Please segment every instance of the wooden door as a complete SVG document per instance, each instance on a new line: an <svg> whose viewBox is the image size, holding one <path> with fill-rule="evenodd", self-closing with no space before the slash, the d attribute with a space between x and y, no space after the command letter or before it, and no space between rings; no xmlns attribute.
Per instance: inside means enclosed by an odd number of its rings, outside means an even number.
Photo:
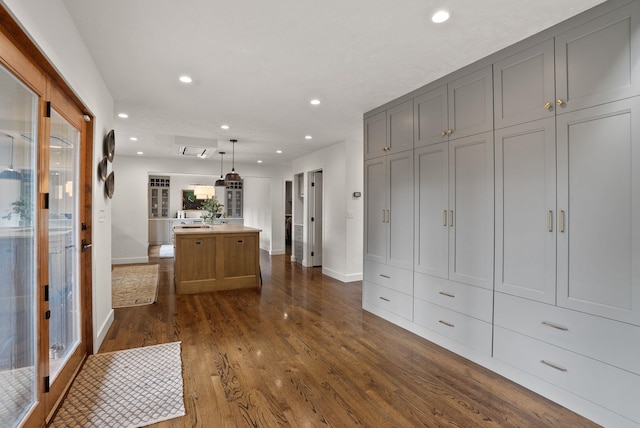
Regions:
<svg viewBox="0 0 640 428"><path fill-rule="evenodd" d="M388 209L387 218L387 263L393 266L413 270L413 248L414 244L413 225L414 210L413 205L413 195L414 191L413 180L413 150L386 156L387 166L387 178L388 194L387 205Z"/></svg>
<svg viewBox="0 0 640 428"><path fill-rule="evenodd" d="M416 148L428 145L448 141L448 115L447 86L443 85L424 94L414 99L414 135L415 141L414 145Z"/></svg>
<svg viewBox="0 0 640 428"><path fill-rule="evenodd" d="M563 113L640 94L640 1L626 6L581 25L556 37L556 98L562 104L557 107L557 113Z"/></svg>
<svg viewBox="0 0 640 428"><path fill-rule="evenodd" d="M494 215L494 176L493 131L449 142L449 204L450 210L449 279L468 284L493 289Z"/></svg>
<svg viewBox="0 0 640 428"><path fill-rule="evenodd" d="M640 325L640 99L637 97L562 115L557 119L558 173L558 305L622 321Z"/></svg>
<svg viewBox="0 0 640 428"><path fill-rule="evenodd" d="M495 228L495 290L506 293L551 304L556 303L556 237L557 229L555 224L556 202L556 166L555 121L553 117L498 130L495 134Z"/></svg>
<svg viewBox="0 0 640 428"><path fill-rule="evenodd" d="M495 129L498 129L522 123L555 116L555 79L554 56L554 42L552 38L537 45L519 52L501 61L494 64L494 107Z"/></svg>
<svg viewBox="0 0 640 428"><path fill-rule="evenodd" d="M449 232L448 217L448 145L446 142L417 149L414 154L415 176L415 236L414 269L419 272L447 279L448 275L448 236Z"/></svg>

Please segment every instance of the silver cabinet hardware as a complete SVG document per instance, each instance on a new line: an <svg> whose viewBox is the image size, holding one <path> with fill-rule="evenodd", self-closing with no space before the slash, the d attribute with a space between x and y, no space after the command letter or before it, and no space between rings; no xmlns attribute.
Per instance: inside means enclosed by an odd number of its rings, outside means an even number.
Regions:
<svg viewBox="0 0 640 428"><path fill-rule="evenodd" d="M454 212L455 211L451 210L449 212L449 226L452 227L454 226Z"/></svg>
<svg viewBox="0 0 640 428"><path fill-rule="evenodd" d="M443 210L442 220L443 222L443 226L446 227L447 225L447 210Z"/></svg>
<svg viewBox="0 0 640 428"><path fill-rule="evenodd" d="M562 372L566 372L569 371L565 368L561 366L551 362L545 360L541 360L540 363L557 370Z"/></svg>
<svg viewBox="0 0 640 428"><path fill-rule="evenodd" d="M438 322L444 325L449 327L454 328L454 324L441 320L438 321Z"/></svg>
<svg viewBox="0 0 640 428"><path fill-rule="evenodd" d="M566 327L552 322L546 321L542 321L541 324L558 330L564 331L568 331L569 329Z"/></svg>
<svg viewBox="0 0 640 428"><path fill-rule="evenodd" d="M380 296L379 299L387 302L390 302L390 299Z"/></svg>
<svg viewBox="0 0 640 428"><path fill-rule="evenodd" d="M391 279L391 276L383 274L381 274L378 276L383 277L389 279Z"/></svg>
<svg viewBox="0 0 640 428"><path fill-rule="evenodd" d="M560 210L558 213L558 229L560 233L564 233L565 231L564 219L565 215L564 214L564 210Z"/></svg>
<svg viewBox="0 0 640 428"><path fill-rule="evenodd" d="M547 222L547 228L548 232L553 232L553 211L551 210L548 211Z"/></svg>
<svg viewBox="0 0 640 428"><path fill-rule="evenodd" d="M442 291L440 291L439 294L447 297L454 298L456 297L454 296L456 295L452 294Z"/></svg>

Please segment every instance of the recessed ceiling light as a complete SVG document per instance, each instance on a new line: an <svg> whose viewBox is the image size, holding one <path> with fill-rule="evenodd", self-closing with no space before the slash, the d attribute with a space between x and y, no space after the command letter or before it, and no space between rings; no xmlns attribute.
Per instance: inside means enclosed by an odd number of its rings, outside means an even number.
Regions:
<svg viewBox="0 0 640 428"><path fill-rule="evenodd" d="M282 150L278 150L275 152L279 154L283 153Z"/></svg>
<svg viewBox="0 0 640 428"><path fill-rule="evenodd" d="M190 83L192 82L192 78L186 75L184 75L179 77L179 80L184 83Z"/></svg>
<svg viewBox="0 0 640 428"><path fill-rule="evenodd" d="M450 16L450 15L447 11L443 10L436 12L432 17L432 22L437 23L442 23L448 20Z"/></svg>
<svg viewBox="0 0 640 428"><path fill-rule="evenodd" d="M312 136L311 135L307 135L306 134L305 139L310 140L312 139Z"/></svg>
<svg viewBox="0 0 640 428"><path fill-rule="evenodd" d="M261 163L264 161L260 160L257 160L257 163Z"/></svg>
<svg viewBox="0 0 640 428"><path fill-rule="evenodd" d="M142 151L138 151L137 154L139 155L143 155L143 152Z"/></svg>
<svg viewBox="0 0 640 428"><path fill-rule="evenodd" d="M230 128L229 125L224 124L226 125L221 125L221 129L228 130Z"/></svg>
<svg viewBox="0 0 640 428"><path fill-rule="evenodd" d="M118 114L118 117L123 118L127 118L129 117L127 113L122 112Z"/></svg>
<svg viewBox="0 0 640 428"><path fill-rule="evenodd" d="M130 137L130 140L133 141L138 141L138 138L136 137Z"/></svg>
<svg viewBox="0 0 640 428"><path fill-rule="evenodd" d="M314 105L318 105L320 104L320 100L316 99L312 99L310 102L310 104Z"/></svg>

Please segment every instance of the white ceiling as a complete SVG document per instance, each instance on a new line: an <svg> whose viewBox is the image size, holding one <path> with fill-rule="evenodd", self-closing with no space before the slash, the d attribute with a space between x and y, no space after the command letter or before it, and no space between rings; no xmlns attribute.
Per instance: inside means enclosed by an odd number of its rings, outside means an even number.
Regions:
<svg viewBox="0 0 640 428"><path fill-rule="evenodd" d="M118 153L134 155L140 150L147 156L176 156L178 143L217 148L231 152L230 138L238 139L235 149L237 162L264 161L264 165L286 164L297 157L343 140L361 139L363 113L595 5L604 0L300 0L186 0L63 0L115 100L114 122ZM450 21L437 25L429 21L432 14L443 7L451 13ZM194 78L189 86L177 80L184 73ZM313 97L321 100L319 107L308 104ZM116 117L119 112L129 113L128 120ZM221 124L229 124L230 130L221 130ZM139 139L136 143L129 140L133 135Z"/></svg>

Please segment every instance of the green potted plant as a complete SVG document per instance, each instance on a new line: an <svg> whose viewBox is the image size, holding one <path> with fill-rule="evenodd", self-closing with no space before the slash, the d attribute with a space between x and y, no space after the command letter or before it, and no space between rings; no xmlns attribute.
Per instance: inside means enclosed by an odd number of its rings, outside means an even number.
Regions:
<svg viewBox="0 0 640 428"><path fill-rule="evenodd" d="M212 198L204 200L201 205L203 210L205 211L201 216L204 220L205 223L213 224L215 219L221 216L223 212L224 206L219 202L214 195Z"/></svg>
<svg viewBox="0 0 640 428"><path fill-rule="evenodd" d="M20 216L20 226L30 226L32 222L33 208L32 202L30 198L23 197L18 200L11 203L12 211L6 215L1 218L11 220L13 214L16 214Z"/></svg>

